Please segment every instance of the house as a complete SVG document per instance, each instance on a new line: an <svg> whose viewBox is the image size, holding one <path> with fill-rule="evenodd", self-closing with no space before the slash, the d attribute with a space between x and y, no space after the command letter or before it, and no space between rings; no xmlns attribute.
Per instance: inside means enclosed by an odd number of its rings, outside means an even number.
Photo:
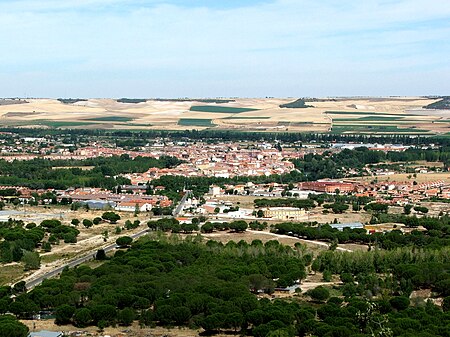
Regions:
<svg viewBox="0 0 450 337"><path fill-rule="evenodd" d="M263 212L264 218L272 218L282 220L303 220L307 216L307 212L303 209L291 207L273 207L263 210Z"/></svg>
<svg viewBox="0 0 450 337"><path fill-rule="evenodd" d="M190 224L192 223L192 219L185 217L177 217L176 220L181 224Z"/></svg>
<svg viewBox="0 0 450 337"><path fill-rule="evenodd" d="M209 188L209 190L208 194L212 196L219 196L223 193L220 192L222 192L220 187L215 185L211 185Z"/></svg>
<svg viewBox="0 0 450 337"><path fill-rule="evenodd" d="M140 212L144 212L149 211L152 209L152 204L148 202L144 201L125 201L117 204L115 208L116 211L133 212L134 212L138 209Z"/></svg>

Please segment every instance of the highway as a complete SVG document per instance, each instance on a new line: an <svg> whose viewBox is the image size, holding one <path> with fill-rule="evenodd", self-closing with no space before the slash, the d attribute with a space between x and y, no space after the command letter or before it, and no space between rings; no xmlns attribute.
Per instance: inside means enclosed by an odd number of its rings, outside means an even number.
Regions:
<svg viewBox="0 0 450 337"><path fill-rule="evenodd" d="M29 290L42 283L46 279L54 277L58 275L67 267L72 268L95 258L95 255L98 249L103 249L108 252L117 248L118 246L114 243L103 247L99 247L89 253L84 255L69 262L43 275L26 282L26 288ZM129 235L133 240L138 238L148 233L148 228L139 232Z"/></svg>

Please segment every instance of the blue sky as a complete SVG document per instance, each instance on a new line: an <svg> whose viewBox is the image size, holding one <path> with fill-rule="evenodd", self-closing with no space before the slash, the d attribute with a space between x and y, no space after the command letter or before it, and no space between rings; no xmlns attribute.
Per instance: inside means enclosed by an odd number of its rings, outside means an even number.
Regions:
<svg viewBox="0 0 450 337"><path fill-rule="evenodd" d="M215 97L223 96L260 97L374 95L450 95L450 7L447 0L325 0L321 1L301 0L245 1L183 0L0 0L0 97L22 96L43 97Z"/></svg>

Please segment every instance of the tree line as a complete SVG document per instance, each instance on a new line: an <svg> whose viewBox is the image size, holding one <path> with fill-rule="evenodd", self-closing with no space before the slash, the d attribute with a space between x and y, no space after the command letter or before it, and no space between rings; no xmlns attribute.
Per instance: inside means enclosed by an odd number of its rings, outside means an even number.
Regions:
<svg viewBox="0 0 450 337"><path fill-rule="evenodd" d="M404 224L410 228L416 228L422 226L426 229L425 231L413 230L409 233L403 233L399 228L385 233L377 232L368 234L366 230L362 228L346 228L339 230L327 224L320 225L316 223L296 223L290 222L277 224L272 227L277 234L287 234L310 240L319 240L331 243L335 241L342 244L347 243L358 243L389 250L407 246L414 247L421 247L438 248L450 245L450 216L434 217L421 217L401 215L377 214L372 217L371 224L384 223L395 223Z"/></svg>
<svg viewBox="0 0 450 337"><path fill-rule="evenodd" d="M0 128L0 132L9 132L32 137L42 137L50 135L68 137L72 139L84 139L87 137L95 137L108 138L114 140L119 144L126 139L131 140L130 146L133 146L133 141L136 144L144 144L143 141L147 142L159 138L184 141L189 140L201 140L206 142L229 141L273 141L277 140L286 143L305 143L313 141L320 143L348 142L365 143L420 145L437 144L443 146L450 146L450 138L441 136L414 136L397 134L385 135L350 134L309 133L271 132L245 132L229 130L180 130L176 131L160 130L133 130L71 129L59 130L55 129L49 130L6 127L8 128Z"/></svg>
<svg viewBox="0 0 450 337"><path fill-rule="evenodd" d="M91 158L86 160L58 160L36 159L28 161L15 161L9 162L4 160L0 160L0 184L6 185L25 186L36 189L66 189L70 187L98 187L111 189L121 184L130 184L129 180L116 175L124 173L144 172L151 167L169 168L177 165L182 162L173 157L163 156L158 159L149 157L137 157L133 159L126 154L120 156ZM81 166L94 166L94 168L89 170L83 170Z"/></svg>

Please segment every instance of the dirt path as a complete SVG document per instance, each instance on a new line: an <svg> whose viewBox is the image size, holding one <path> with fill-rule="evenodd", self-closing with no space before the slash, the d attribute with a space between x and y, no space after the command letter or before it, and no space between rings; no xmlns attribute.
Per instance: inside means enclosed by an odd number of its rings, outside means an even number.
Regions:
<svg viewBox="0 0 450 337"><path fill-rule="evenodd" d="M251 233L256 233L265 235L269 235L280 238L288 238L296 240L301 242L313 244L321 246L327 247L329 246L327 243L319 241L313 240L308 240L297 238L292 236L277 234L269 232L263 231L246 230ZM337 247L337 250L342 251L353 252L353 250L341 247Z"/></svg>

